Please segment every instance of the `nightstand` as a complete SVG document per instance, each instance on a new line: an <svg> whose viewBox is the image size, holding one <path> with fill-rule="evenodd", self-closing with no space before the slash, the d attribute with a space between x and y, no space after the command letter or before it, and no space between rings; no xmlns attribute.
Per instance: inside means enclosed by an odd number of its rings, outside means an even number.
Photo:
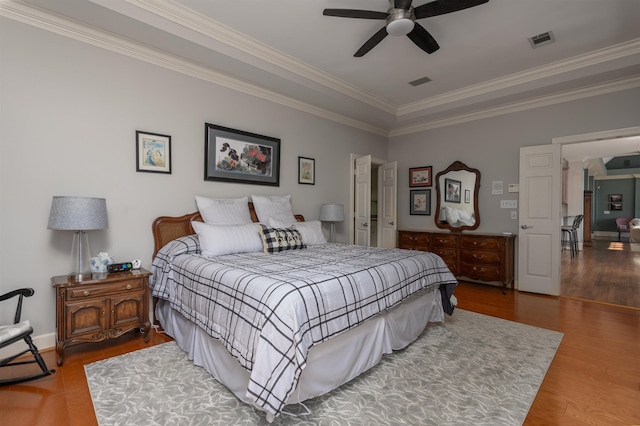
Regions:
<svg viewBox="0 0 640 426"><path fill-rule="evenodd" d="M67 275L51 277L51 282L56 291L56 325L57 333L56 350L58 358L57 365L61 367L64 361L63 351L66 347L84 343L97 342L117 337L137 328L143 334L145 343L149 341L150 335L148 281L151 273L143 268L119 273L99 274L101 278L77 281Z"/></svg>

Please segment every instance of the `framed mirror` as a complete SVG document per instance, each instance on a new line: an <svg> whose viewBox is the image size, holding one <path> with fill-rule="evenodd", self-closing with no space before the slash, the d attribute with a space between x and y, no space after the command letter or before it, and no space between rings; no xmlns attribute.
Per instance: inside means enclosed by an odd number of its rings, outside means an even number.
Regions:
<svg viewBox="0 0 640 426"><path fill-rule="evenodd" d="M437 206L435 212L435 223L438 228L447 229L456 232L476 229L480 224L480 219L478 205L478 195L481 175L479 170L468 167L464 163L457 161L436 175Z"/></svg>

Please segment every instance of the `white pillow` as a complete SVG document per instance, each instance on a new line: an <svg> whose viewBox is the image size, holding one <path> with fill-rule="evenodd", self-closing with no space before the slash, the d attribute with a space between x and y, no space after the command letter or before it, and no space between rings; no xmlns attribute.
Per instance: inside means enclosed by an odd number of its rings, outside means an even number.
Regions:
<svg viewBox="0 0 640 426"><path fill-rule="evenodd" d="M457 223L460 219L458 212L456 209L449 207L445 207L445 215L447 223L452 224L453 224Z"/></svg>
<svg viewBox="0 0 640 426"><path fill-rule="evenodd" d="M240 225L213 225L193 220L192 225L198 236L202 255L209 256L249 252L262 252L263 248L262 239L255 223Z"/></svg>
<svg viewBox="0 0 640 426"><path fill-rule="evenodd" d="M199 196L195 197L198 209L205 223L217 225L228 225L253 224L249 210L248 201L248 197L229 199L224 199L210 198Z"/></svg>
<svg viewBox="0 0 640 426"><path fill-rule="evenodd" d="M291 195L279 196L266 196L252 195L252 203L253 201L255 211L259 221L264 224L268 224L269 217L283 222L290 223L296 222L291 203Z"/></svg>
<svg viewBox="0 0 640 426"><path fill-rule="evenodd" d="M290 228L292 227L299 231L303 239L303 242L307 245L323 244L327 243L326 239L322 231L321 224L319 220L303 222L283 222L273 218L268 218L268 225L275 228Z"/></svg>

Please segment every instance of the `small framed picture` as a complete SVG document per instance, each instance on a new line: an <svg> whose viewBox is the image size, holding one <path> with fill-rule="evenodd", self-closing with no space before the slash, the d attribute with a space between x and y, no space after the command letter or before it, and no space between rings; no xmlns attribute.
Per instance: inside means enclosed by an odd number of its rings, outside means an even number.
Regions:
<svg viewBox="0 0 640 426"><path fill-rule="evenodd" d="M445 202L461 203L461 181L445 178Z"/></svg>
<svg viewBox="0 0 640 426"><path fill-rule="evenodd" d="M470 190L465 190L465 194L464 199L465 203L470 203Z"/></svg>
<svg viewBox="0 0 640 426"><path fill-rule="evenodd" d="M140 131L136 131L136 160L137 164L136 171L141 172L164 173L171 174L171 136Z"/></svg>
<svg viewBox="0 0 640 426"><path fill-rule="evenodd" d="M409 168L409 187L428 187L432 186L432 166L425 166L423 167Z"/></svg>
<svg viewBox="0 0 640 426"><path fill-rule="evenodd" d="M610 210L613 211L619 211L623 210L623 208L622 203L614 202L615 203L610 203Z"/></svg>
<svg viewBox="0 0 640 426"><path fill-rule="evenodd" d="M609 202L614 203L619 203L623 201L623 199L622 194L610 194L609 197Z"/></svg>
<svg viewBox="0 0 640 426"><path fill-rule="evenodd" d="M298 168L298 184L306 184L315 185L315 159L303 157L298 157L299 161Z"/></svg>
<svg viewBox="0 0 640 426"><path fill-rule="evenodd" d="M410 190L410 215L431 215L431 189L426 189L424 190Z"/></svg>

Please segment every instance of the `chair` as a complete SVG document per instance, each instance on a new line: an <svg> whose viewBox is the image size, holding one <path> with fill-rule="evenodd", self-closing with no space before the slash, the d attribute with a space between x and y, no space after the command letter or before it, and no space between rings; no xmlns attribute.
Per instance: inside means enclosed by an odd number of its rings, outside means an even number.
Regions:
<svg viewBox="0 0 640 426"><path fill-rule="evenodd" d="M631 217L620 217L622 218L617 218L615 219L617 231L618 233L618 241L621 241L621 233L624 232L630 232L630 227L629 222L634 219Z"/></svg>
<svg viewBox="0 0 640 426"><path fill-rule="evenodd" d="M572 225L566 225L561 227L562 235L562 247L568 245L570 248L570 254L572 259L578 252L578 236L577 231L579 228L583 219L584 215L580 214L575 216Z"/></svg>
<svg viewBox="0 0 640 426"><path fill-rule="evenodd" d="M19 296L13 325L0 326L0 349L22 340L27 344L28 348L17 354L4 359L0 360L0 367L5 367L26 364L37 363L42 371L36 374L9 379L0 380L0 386L10 385L29 381L53 374L55 370L49 370L46 365L36 346L33 343L31 337L33 330L28 320L21 321L21 310L24 297L30 297L34 294L34 290L30 288L24 288L9 292L0 296L0 302L10 299L16 296ZM13 361L27 352L31 352L35 360L27 361Z"/></svg>

